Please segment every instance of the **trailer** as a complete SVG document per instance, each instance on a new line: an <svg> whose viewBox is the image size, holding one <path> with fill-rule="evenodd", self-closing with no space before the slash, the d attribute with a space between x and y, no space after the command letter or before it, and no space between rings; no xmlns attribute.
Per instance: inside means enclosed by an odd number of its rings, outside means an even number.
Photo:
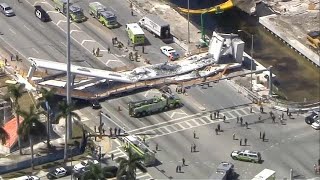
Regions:
<svg viewBox="0 0 320 180"><path fill-rule="evenodd" d="M180 99L173 95L168 93L164 93L161 97L154 96L156 97L146 100L139 101L133 102L131 102L127 105L129 105L129 115L132 117L139 117L149 115L153 113L165 111L169 109L176 108L182 106Z"/></svg>
<svg viewBox="0 0 320 180"><path fill-rule="evenodd" d="M83 13L83 9L79 6L71 3L69 3L69 7L70 19L75 22L82 22L86 20L86 18ZM55 10L56 10L64 15L68 14L67 13L67 9L66 8L67 4L67 0L54 0L54 6Z"/></svg>
<svg viewBox="0 0 320 180"><path fill-rule="evenodd" d="M168 23L156 16L151 14L147 15L139 20L138 24L143 28L147 30L153 34L161 39L170 39L172 38L170 32L170 26Z"/></svg>
<svg viewBox="0 0 320 180"><path fill-rule="evenodd" d="M99 2L92 2L90 3L89 4L89 14L95 18L103 25L109 28L114 28L118 27L117 17L113 11L107 9L107 7L103 5Z"/></svg>

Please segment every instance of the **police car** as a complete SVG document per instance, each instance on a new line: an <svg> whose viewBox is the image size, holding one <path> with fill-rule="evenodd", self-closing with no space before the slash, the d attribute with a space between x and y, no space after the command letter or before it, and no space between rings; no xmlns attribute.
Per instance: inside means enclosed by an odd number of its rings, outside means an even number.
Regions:
<svg viewBox="0 0 320 180"><path fill-rule="evenodd" d="M231 156L231 158L235 160L246 161L257 163L260 163L261 161L261 154L258 152L256 152L248 150L240 150L242 151L234 150L236 151L232 151Z"/></svg>
<svg viewBox="0 0 320 180"><path fill-rule="evenodd" d="M35 7L35 12L34 12L36 17L42 21L42 22L46 22L50 21L50 18L48 14L40 5L33 6Z"/></svg>
<svg viewBox="0 0 320 180"><path fill-rule="evenodd" d="M161 48L160 46L160 51L168 57L169 57L170 60L175 60L179 58L180 57L178 53L173 48L169 46L162 46Z"/></svg>

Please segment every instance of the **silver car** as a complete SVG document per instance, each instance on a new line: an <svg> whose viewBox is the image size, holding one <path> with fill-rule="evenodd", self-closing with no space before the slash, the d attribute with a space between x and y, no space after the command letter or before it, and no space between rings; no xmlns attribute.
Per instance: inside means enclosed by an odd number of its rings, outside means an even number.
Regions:
<svg viewBox="0 0 320 180"><path fill-rule="evenodd" d="M0 11L6 16L14 16L15 14L13 10L8 4L4 3L0 3Z"/></svg>

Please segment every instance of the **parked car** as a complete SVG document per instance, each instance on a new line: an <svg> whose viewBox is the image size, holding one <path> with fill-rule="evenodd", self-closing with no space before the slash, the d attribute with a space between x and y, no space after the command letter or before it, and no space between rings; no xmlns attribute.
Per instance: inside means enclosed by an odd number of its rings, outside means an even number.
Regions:
<svg viewBox="0 0 320 180"><path fill-rule="evenodd" d="M248 150L243 150L241 151L232 151L231 155L232 159L237 160L243 161L247 161L257 163L261 162L261 154L258 152L256 152Z"/></svg>
<svg viewBox="0 0 320 180"><path fill-rule="evenodd" d="M0 3L0 10L4 15L9 17L10 16L14 16L15 14L13 10L8 4L4 3Z"/></svg>
<svg viewBox="0 0 320 180"><path fill-rule="evenodd" d="M85 160L81 162L80 163L75 165L73 169L75 173L76 172L79 172L86 167L89 166L90 163L96 164L100 163L96 160Z"/></svg>
<svg viewBox="0 0 320 180"><path fill-rule="evenodd" d="M320 128L320 119L317 119L316 121L312 123L311 127L317 130L319 130Z"/></svg>
<svg viewBox="0 0 320 180"><path fill-rule="evenodd" d="M316 121L318 119L320 119L319 114L319 112L317 111L313 111L310 115L305 118L305 122L310 125Z"/></svg>
<svg viewBox="0 0 320 180"><path fill-rule="evenodd" d="M42 21L42 22L46 22L50 21L50 17L46 11L39 5L34 6L35 8L35 12L34 12L36 17Z"/></svg>
<svg viewBox="0 0 320 180"><path fill-rule="evenodd" d="M24 176L19 177L17 178L12 179L14 180L40 180L40 178L36 176L32 176L26 175Z"/></svg>
<svg viewBox="0 0 320 180"><path fill-rule="evenodd" d="M69 175L68 171L63 167L58 167L60 168L56 168L55 170L48 173L47 176L48 179L55 179L67 176L68 175Z"/></svg>
<svg viewBox="0 0 320 180"><path fill-rule="evenodd" d="M160 51L168 57L169 57L170 60L175 60L179 58L180 57L178 53L173 48L169 46L162 46L161 48L160 46Z"/></svg>

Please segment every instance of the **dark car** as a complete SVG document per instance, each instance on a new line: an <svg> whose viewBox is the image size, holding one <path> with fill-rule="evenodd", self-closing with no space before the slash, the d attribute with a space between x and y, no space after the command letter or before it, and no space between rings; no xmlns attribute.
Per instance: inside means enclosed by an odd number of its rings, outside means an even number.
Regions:
<svg viewBox="0 0 320 180"><path fill-rule="evenodd" d="M305 118L305 122L310 125L316 121L316 120L320 118L319 116L319 112L315 111L313 111L310 115Z"/></svg>
<svg viewBox="0 0 320 180"><path fill-rule="evenodd" d="M98 100L94 100L90 103L92 104L92 109L100 109L101 107L101 106Z"/></svg>
<svg viewBox="0 0 320 180"><path fill-rule="evenodd" d="M211 175L209 179L226 180L230 180L235 179L234 165L232 163L226 162L221 162L218 166L216 172Z"/></svg>
<svg viewBox="0 0 320 180"><path fill-rule="evenodd" d="M35 16L43 22L47 22L51 20L50 17L47 12L43 9L42 8L40 5L33 6L35 7Z"/></svg>

